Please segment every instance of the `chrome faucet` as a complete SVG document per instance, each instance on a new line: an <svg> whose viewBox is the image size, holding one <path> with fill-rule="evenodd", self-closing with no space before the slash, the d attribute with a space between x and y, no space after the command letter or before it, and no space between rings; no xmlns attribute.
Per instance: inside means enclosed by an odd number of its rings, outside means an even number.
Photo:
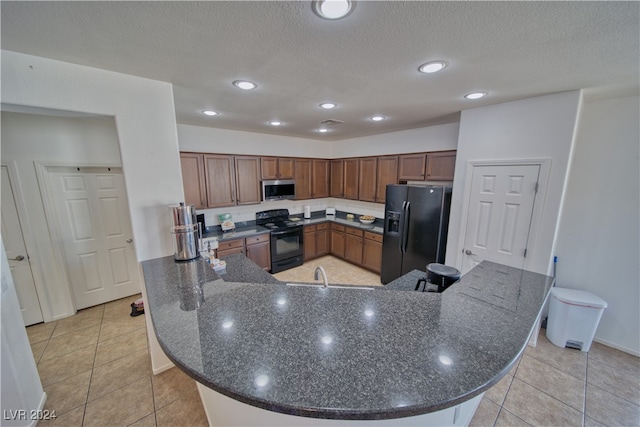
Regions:
<svg viewBox="0 0 640 427"><path fill-rule="evenodd" d="M319 280L320 278L320 274L322 275L323 279L323 287L326 288L328 287L328 281L327 277L326 272L322 266L318 266L315 270L314 275L314 280Z"/></svg>

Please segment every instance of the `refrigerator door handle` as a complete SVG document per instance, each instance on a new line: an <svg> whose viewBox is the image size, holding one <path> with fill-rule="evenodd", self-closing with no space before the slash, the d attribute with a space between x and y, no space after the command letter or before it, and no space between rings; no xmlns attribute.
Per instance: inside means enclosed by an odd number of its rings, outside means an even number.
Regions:
<svg viewBox="0 0 640 427"><path fill-rule="evenodd" d="M410 202L407 201L404 208L403 219L403 224L402 247L402 252L405 253L407 252L408 240L409 225L410 217Z"/></svg>
<svg viewBox="0 0 640 427"><path fill-rule="evenodd" d="M403 201L400 215L399 234L399 249L400 253L403 253L404 241L404 235L405 213L406 201Z"/></svg>

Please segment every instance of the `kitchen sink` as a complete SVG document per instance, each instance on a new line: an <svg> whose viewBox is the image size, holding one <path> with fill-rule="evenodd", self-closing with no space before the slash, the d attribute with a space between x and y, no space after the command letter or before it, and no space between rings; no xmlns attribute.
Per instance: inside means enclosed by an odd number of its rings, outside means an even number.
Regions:
<svg viewBox="0 0 640 427"><path fill-rule="evenodd" d="M374 290L374 287L368 287L352 285L331 285L331 284L326 287L323 284L319 283L286 283L287 286L302 287L328 288L343 289L348 289L355 290L353 289L366 290Z"/></svg>

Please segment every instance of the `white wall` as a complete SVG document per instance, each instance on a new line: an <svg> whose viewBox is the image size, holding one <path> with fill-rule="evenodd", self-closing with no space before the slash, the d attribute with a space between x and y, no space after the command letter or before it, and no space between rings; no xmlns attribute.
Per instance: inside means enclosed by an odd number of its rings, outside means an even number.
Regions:
<svg viewBox="0 0 640 427"><path fill-rule="evenodd" d="M530 236L529 269L546 275L551 269L552 253L571 151L581 103L581 91L572 91L462 111L458 142L446 260L446 264L460 267L460 239L464 232L464 219L462 215L468 161L482 160L549 159L551 163L546 188L542 188L536 199L536 209L542 209L537 236Z"/></svg>
<svg viewBox="0 0 640 427"><path fill-rule="evenodd" d="M14 168L20 185L14 191L19 193L21 220L26 222L23 233L27 250L29 254L43 315L47 321L73 315L75 310L64 269L64 261L56 250L56 246L51 239L33 161L48 162L62 162L80 165L121 165L120 155L114 117L93 117L71 118L7 112L2 112L1 136L2 140L1 155L2 163Z"/></svg>
<svg viewBox="0 0 640 427"><path fill-rule="evenodd" d="M558 286L588 291L601 297L609 304L603 314L596 335L596 340L640 356L640 175L639 151L640 141L639 121L640 113L640 100L638 95L584 103L562 213L555 252L559 258L557 268L557 278Z"/></svg>
<svg viewBox="0 0 640 427"><path fill-rule="evenodd" d="M172 88L171 84L73 64L2 50L1 62L2 102L12 105L88 113L115 117L117 134L120 145L121 158L131 217L137 261L142 261L172 254L173 250L168 229L170 222L168 206L184 199L182 184ZM151 326L147 330L153 368L156 372L172 365L160 349ZM145 313L147 324L151 325L149 314Z"/></svg>
<svg viewBox="0 0 640 427"><path fill-rule="evenodd" d="M458 142L459 123L453 123L387 133L332 142L332 158L368 156L374 156L390 154L409 153L431 151L456 150Z"/></svg>
<svg viewBox="0 0 640 427"><path fill-rule="evenodd" d="M138 261L173 254L169 233L158 232L169 225L168 205L184 198L180 172L177 137L172 88L170 84L113 72L2 50L2 103L58 110L83 112L114 117L120 146L121 158L129 201L136 252Z"/></svg>
<svg viewBox="0 0 640 427"><path fill-rule="evenodd" d="M178 128L178 136L180 151L207 152L211 153L257 155L272 156L304 157L319 158L329 158L331 154L331 142L325 142L316 140L231 130L204 127L180 124Z"/></svg>
<svg viewBox="0 0 640 427"><path fill-rule="evenodd" d="M34 410L38 410L43 408L46 398L38 373L24 325L20 310L16 292L3 244L1 246L0 267L1 275L0 310L1 318L0 325L1 329L0 333L1 341L0 350L1 372L0 370L1 392L2 426L22 426L35 425L37 421L31 421L29 414ZM14 413L19 410L25 410L24 418L11 419Z"/></svg>

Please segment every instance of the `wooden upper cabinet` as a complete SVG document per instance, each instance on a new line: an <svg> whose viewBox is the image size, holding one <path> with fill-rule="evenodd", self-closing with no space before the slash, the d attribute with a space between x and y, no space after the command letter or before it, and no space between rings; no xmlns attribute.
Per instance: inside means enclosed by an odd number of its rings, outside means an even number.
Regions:
<svg viewBox="0 0 640 427"><path fill-rule="evenodd" d="M294 158L279 158L278 163L279 179L294 179Z"/></svg>
<svg viewBox="0 0 640 427"><path fill-rule="evenodd" d="M235 204L235 177L233 156L210 154L205 154L204 158L206 189L209 208L231 206Z"/></svg>
<svg viewBox="0 0 640 427"><path fill-rule="evenodd" d="M180 153L180 158L185 200L185 205L195 205L195 209L202 209L207 207L207 200L204 161L203 155L198 153Z"/></svg>
<svg viewBox="0 0 640 427"><path fill-rule="evenodd" d="M355 158L351 158L349 159L344 159L344 198L358 200L359 172L359 159Z"/></svg>
<svg viewBox="0 0 640 427"><path fill-rule="evenodd" d="M343 180L344 172L344 161L341 159L335 159L331 161L330 189L330 196L340 198L344 197L344 178Z"/></svg>
<svg viewBox="0 0 640 427"><path fill-rule="evenodd" d="M261 157L261 179L266 180L275 180L294 179L294 158Z"/></svg>
<svg viewBox="0 0 640 427"><path fill-rule="evenodd" d="M397 184L398 168L398 156L386 156L378 158L377 175L377 181L375 199L376 203L385 203L386 197L386 186L390 184Z"/></svg>
<svg viewBox="0 0 640 427"><path fill-rule="evenodd" d="M398 176L398 181L415 180L425 180L426 157L427 157L425 153L417 153L419 154L401 155L398 158L399 165Z"/></svg>
<svg viewBox="0 0 640 427"><path fill-rule="evenodd" d="M260 194L260 157L239 156L235 156L235 171L237 198L237 204L239 205L260 203L261 199Z"/></svg>
<svg viewBox="0 0 640 427"><path fill-rule="evenodd" d="M436 180L453 181L455 168L456 156L456 150L451 151L433 152L427 154L427 171L426 175L428 180Z"/></svg>
<svg viewBox="0 0 640 427"><path fill-rule="evenodd" d="M378 159L375 157L369 157L365 158L361 158L359 164L359 180L358 178L359 186L359 200L366 201L375 202L376 197L377 179L377 171Z"/></svg>
<svg viewBox="0 0 640 427"><path fill-rule="evenodd" d="M330 164L329 160L319 159L314 159L312 162L312 187L311 198L322 198L329 197L330 193L329 187L330 175Z"/></svg>
<svg viewBox="0 0 640 427"><path fill-rule="evenodd" d="M311 159L294 159L294 175L296 190L296 200L307 199L311 198L312 189L311 185L312 167L312 163Z"/></svg>

